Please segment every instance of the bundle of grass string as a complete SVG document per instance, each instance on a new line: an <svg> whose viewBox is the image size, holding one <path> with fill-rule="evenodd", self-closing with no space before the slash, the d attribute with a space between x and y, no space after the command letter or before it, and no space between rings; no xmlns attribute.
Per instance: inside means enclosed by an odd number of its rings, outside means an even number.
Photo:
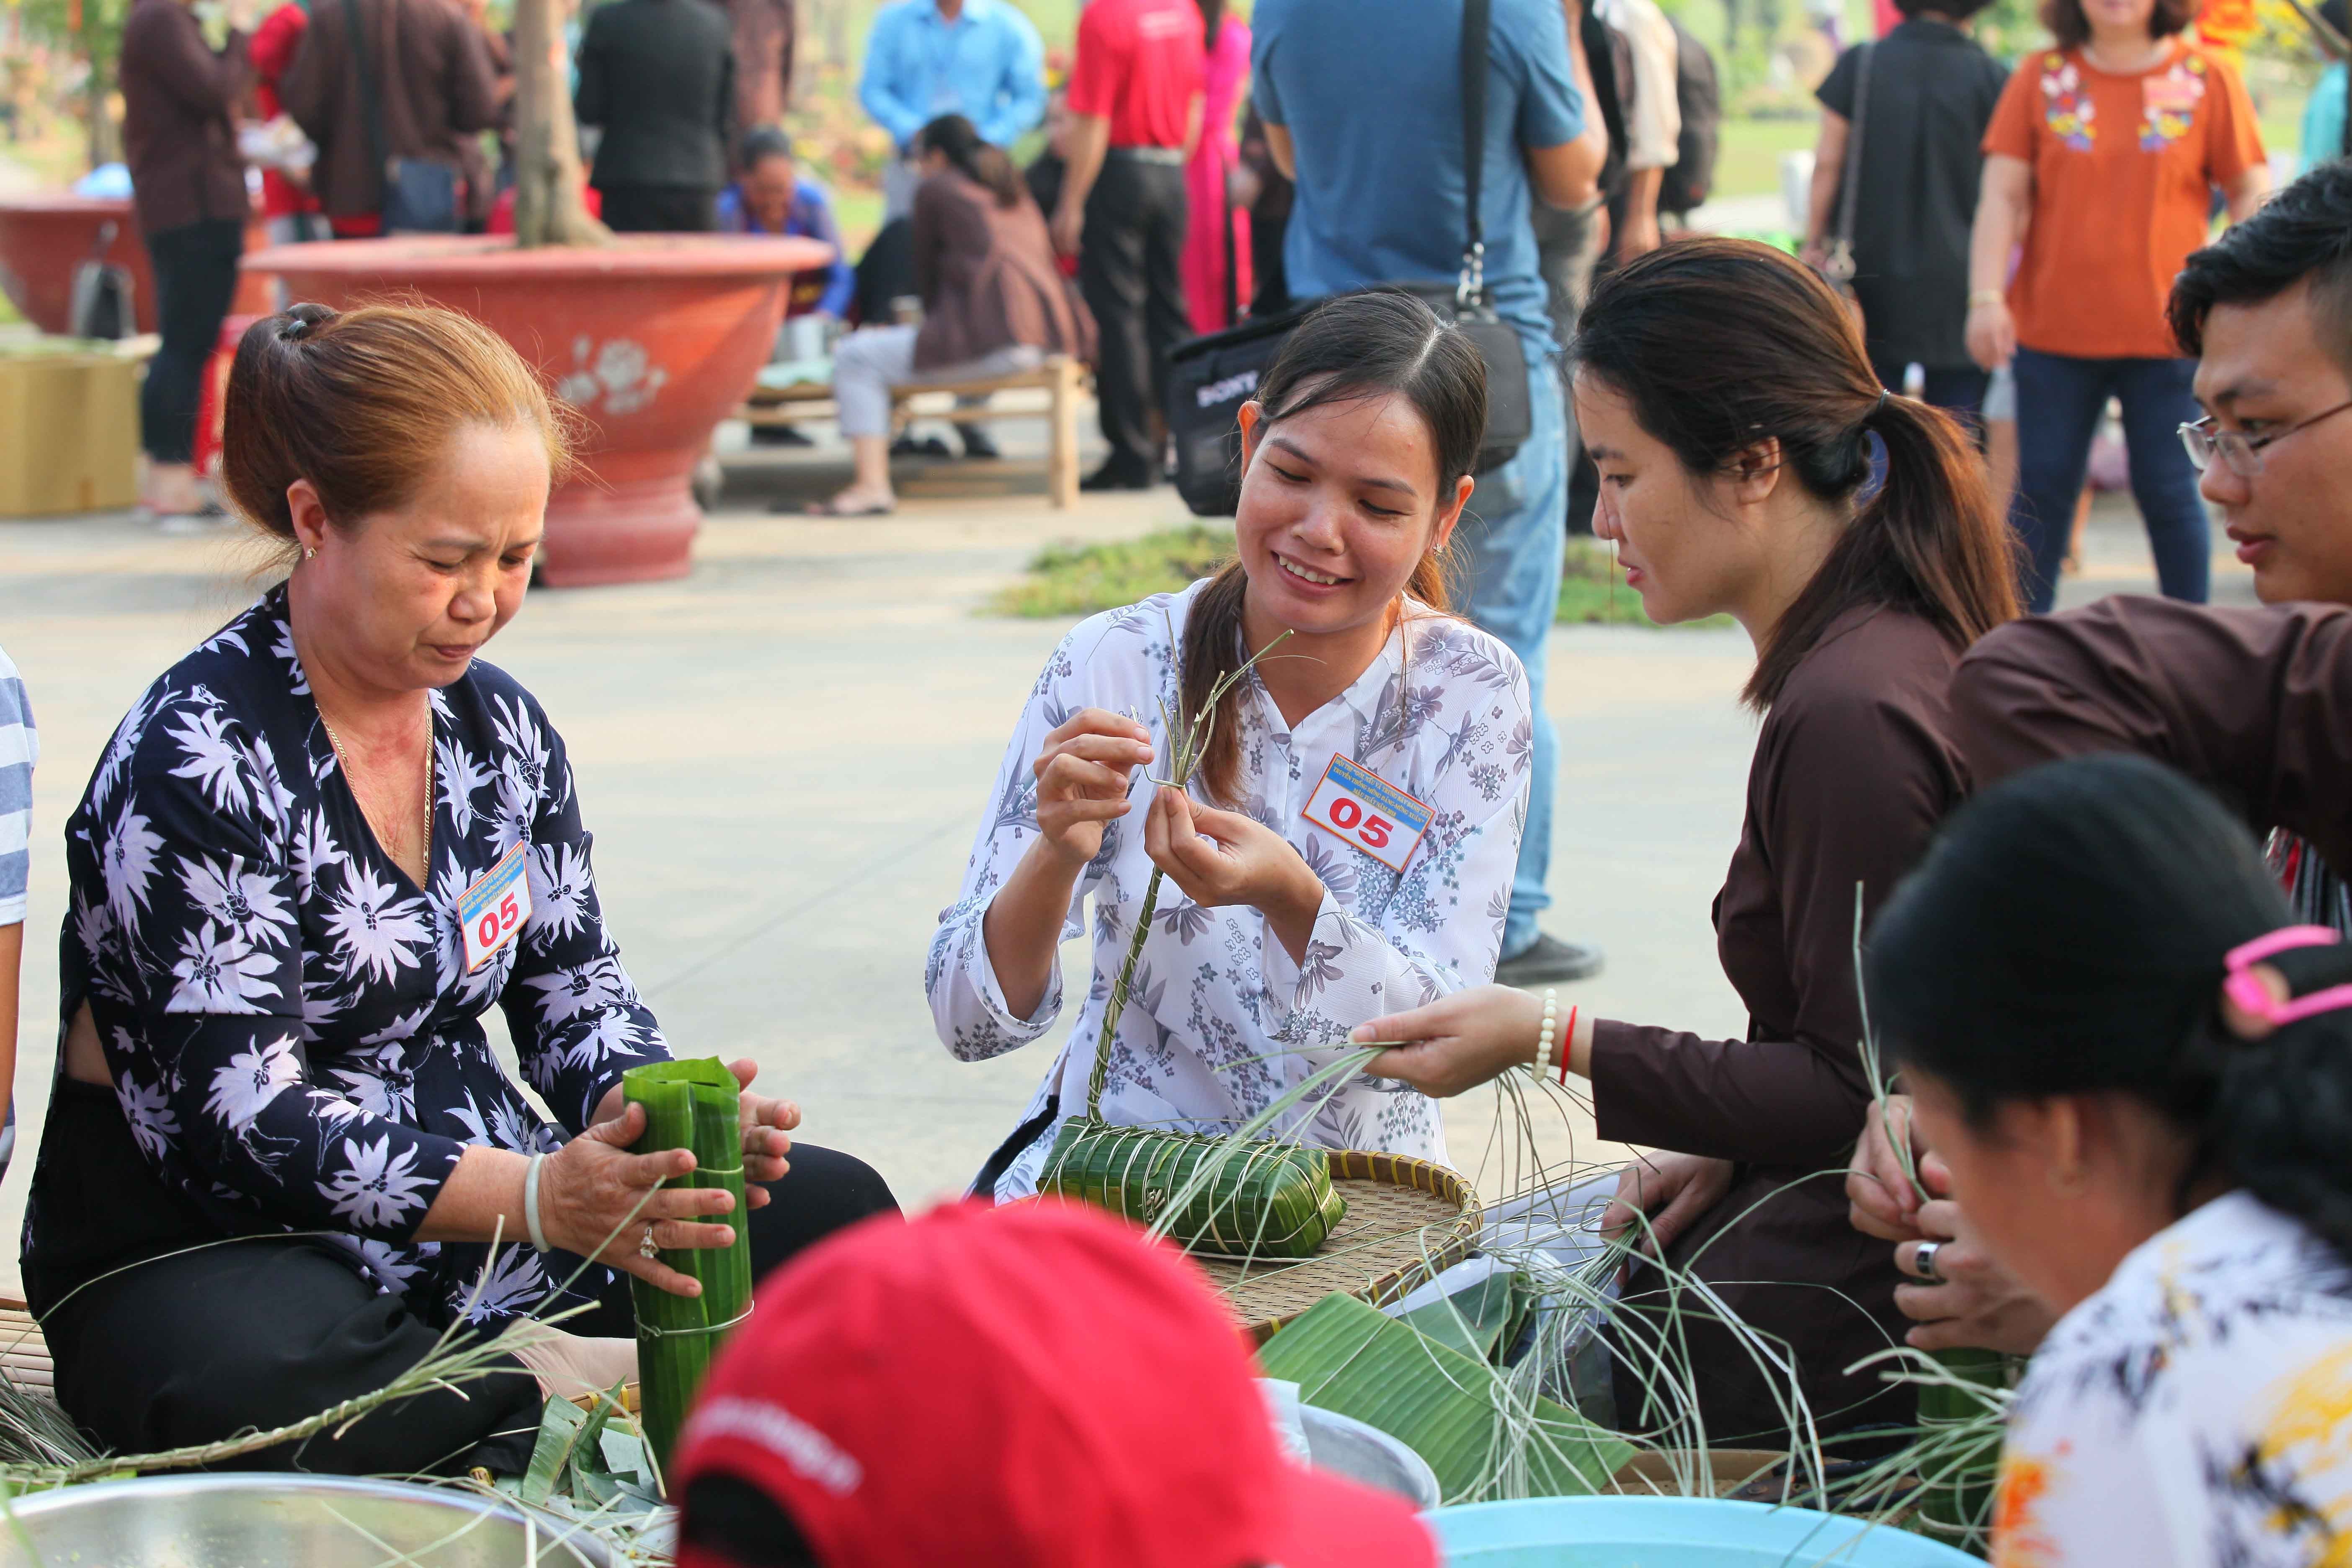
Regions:
<svg viewBox="0 0 2352 1568"><path fill-rule="evenodd" d="M1106 1007L1089 1080L1086 1115L1064 1123L1040 1177L1039 1191L1092 1203L1172 1237L1191 1250L1235 1257L1305 1258L1315 1254L1347 1209L1330 1182L1328 1158L1322 1151L1270 1140L1238 1148L1228 1139L1112 1125L1102 1120L1100 1106L1113 1046L1154 914L1164 873L1155 868ZM1189 720L1161 709L1169 746L1170 775L1154 783L1183 790L1208 747L1219 703L1226 692L1290 634L1286 629L1213 686L1202 709Z"/></svg>
<svg viewBox="0 0 2352 1568"><path fill-rule="evenodd" d="M660 1250L662 1264L701 1282L699 1297L677 1296L633 1277L632 1288L637 1327L642 1426L657 1462L666 1468L680 1426L721 1339L751 1311L751 1290L738 1082L717 1058L647 1064L624 1074L625 1100L646 1107L646 1129L633 1149L639 1153L689 1148L697 1162L694 1171L664 1184L670 1186L722 1187L734 1194L736 1207L724 1222L732 1225L736 1239L727 1247Z"/></svg>

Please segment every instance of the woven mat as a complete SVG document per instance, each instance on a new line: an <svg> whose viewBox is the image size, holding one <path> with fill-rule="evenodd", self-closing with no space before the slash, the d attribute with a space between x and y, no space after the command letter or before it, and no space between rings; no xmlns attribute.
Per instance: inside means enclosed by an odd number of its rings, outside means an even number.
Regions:
<svg viewBox="0 0 2352 1568"><path fill-rule="evenodd" d="M0 1298L0 1373L28 1393L44 1399L55 1400L53 1362L39 1325L24 1302Z"/></svg>
<svg viewBox="0 0 2352 1568"><path fill-rule="evenodd" d="M1385 1154L1340 1150L1329 1155L1335 1187L1348 1204L1347 1213L1316 1256L1304 1259L1241 1260L1208 1256L1194 1257L1238 1318L1262 1340L1331 1292L1343 1291L1379 1304L1396 1298L1465 1256L1480 1226L1481 1206L1474 1192L1459 1174L1430 1163Z"/></svg>

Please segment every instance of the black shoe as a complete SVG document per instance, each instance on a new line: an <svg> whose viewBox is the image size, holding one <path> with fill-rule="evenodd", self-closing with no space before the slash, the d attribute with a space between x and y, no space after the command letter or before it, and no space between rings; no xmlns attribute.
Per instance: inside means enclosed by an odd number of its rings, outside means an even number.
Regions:
<svg viewBox="0 0 2352 1568"><path fill-rule="evenodd" d="M1115 460L1107 462L1093 474L1082 479L1079 488L1084 492L1097 492L1118 490L1145 490L1153 487L1154 479L1148 469L1134 469L1124 467Z"/></svg>
<svg viewBox="0 0 2352 1568"><path fill-rule="evenodd" d="M756 426L751 428L751 442L755 446L809 447L814 445L812 439L793 426Z"/></svg>
<svg viewBox="0 0 2352 1568"><path fill-rule="evenodd" d="M1521 988L1591 979L1601 972L1605 960L1601 948L1594 944L1565 942L1540 932L1536 942L1525 951L1498 962L1495 978L1499 984Z"/></svg>
<svg viewBox="0 0 2352 1568"><path fill-rule="evenodd" d="M894 458L948 458L953 456L943 440L935 436L918 439L911 435L902 435L893 443L889 455Z"/></svg>
<svg viewBox="0 0 2352 1568"><path fill-rule="evenodd" d="M956 428L962 446L962 457L967 459L998 459L1002 454L984 426L977 425L957 425Z"/></svg>

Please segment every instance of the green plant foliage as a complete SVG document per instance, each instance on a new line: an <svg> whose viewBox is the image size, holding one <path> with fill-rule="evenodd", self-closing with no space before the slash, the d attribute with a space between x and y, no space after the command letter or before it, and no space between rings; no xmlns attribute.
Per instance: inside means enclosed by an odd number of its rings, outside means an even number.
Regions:
<svg viewBox="0 0 2352 1568"><path fill-rule="evenodd" d="M732 1245L718 1248L662 1249L661 1263L700 1282L703 1292L694 1299L670 1293L633 1277L632 1290L637 1321L642 1424L656 1462L666 1465L700 1382L725 1333L751 1309L751 1284L740 1119L740 1086L726 1066L714 1058L646 1064L624 1074L624 1098L646 1109L646 1130L633 1148L639 1154L688 1147L696 1156L696 1169L665 1185L724 1188L734 1196Z"/></svg>
<svg viewBox="0 0 2352 1568"><path fill-rule="evenodd" d="M1063 1124L1040 1184L1067 1198L1081 1199L1159 1229L1192 1251L1234 1257L1297 1258L1314 1256L1348 1207L1333 1188L1325 1151L1275 1142L1253 1142L1236 1154L1222 1138L1195 1137L1073 1120Z"/></svg>
<svg viewBox="0 0 2352 1568"><path fill-rule="evenodd" d="M1073 619L1132 604L1156 594L1178 592L1214 572L1233 556L1234 536L1230 529L1198 522L1154 531L1135 540L1097 544L1054 544L1042 549L1022 580L999 591L983 605L984 614L1022 618ZM1606 624L1656 627L1642 609L1640 597L1622 583L1609 548L1587 537L1569 540L1556 618L1561 624ZM1716 616L1691 625L1707 626L1729 625L1727 617Z"/></svg>
<svg viewBox="0 0 2352 1568"><path fill-rule="evenodd" d="M1590 1495L1602 1489L1637 1449L1548 1398L1517 1396L1492 1368L1349 1296L1333 1293L1278 1331L1259 1352L1265 1375L1298 1384L1302 1402L1364 1421L1404 1443L1432 1465L1446 1504L1508 1497Z"/></svg>

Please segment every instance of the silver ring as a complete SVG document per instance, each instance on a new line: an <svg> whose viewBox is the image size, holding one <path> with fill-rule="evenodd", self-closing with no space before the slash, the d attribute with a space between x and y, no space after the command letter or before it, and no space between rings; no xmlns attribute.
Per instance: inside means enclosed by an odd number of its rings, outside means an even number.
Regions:
<svg viewBox="0 0 2352 1568"><path fill-rule="evenodd" d="M641 1238L637 1250L641 1258L650 1260L656 1258L659 1250L655 1239L653 1225L649 1223Z"/></svg>
<svg viewBox="0 0 2352 1568"><path fill-rule="evenodd" d="M1937 1268L1936 1258L1943 1243L1929 1241L1917 1244L1914 1258L1915 1276L1924 1283L1934 1284L1945 1283Z"/></svg>

